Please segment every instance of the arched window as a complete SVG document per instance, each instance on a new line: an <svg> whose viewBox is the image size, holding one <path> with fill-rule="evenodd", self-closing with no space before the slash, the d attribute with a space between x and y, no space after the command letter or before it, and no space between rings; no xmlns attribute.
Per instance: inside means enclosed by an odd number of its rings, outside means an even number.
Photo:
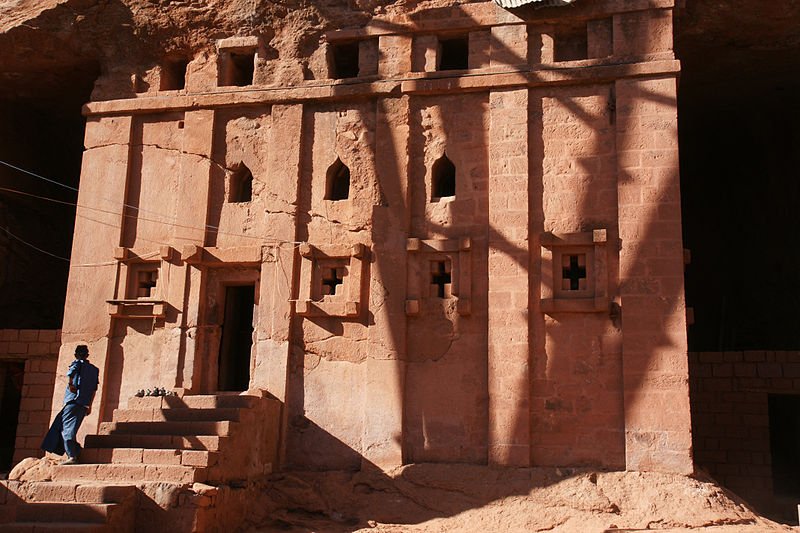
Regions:
<svg viewBox="0 0 800 533"><path fill-rule="evenodd" d="M444 153L434 164L432 168L432 201L444 197L453 197L456 193L456 167Z"/></svg>
<svg viewBox="0 0 800 533"><path fill-rule="evenodd" d="M326 184L326 192L325 199L334 201L345 200L349 198L350 182L350 170L339 158L335 161L327 171Z"/></svg>
<svg viewBox="0 0 800 533"><path fill-rule="evenodd" d="M253 177L249 168L241 161L237 166L230 178L230 184L228 198L228 202L233 203L248 202L252 200L252 185Z"/></svg>

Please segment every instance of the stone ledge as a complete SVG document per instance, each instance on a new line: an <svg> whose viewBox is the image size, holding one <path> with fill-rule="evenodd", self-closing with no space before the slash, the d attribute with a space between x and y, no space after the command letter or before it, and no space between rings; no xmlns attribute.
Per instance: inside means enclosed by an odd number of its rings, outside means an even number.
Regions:
<svg viewBox="0 0 800 533"><path fill-rule="evenodd" d="M233 107L255 106L337 100L359 97L396 97L406 94L430 94L472 91L487 91L517 87L542 87L554 85L575 85L629 78L676 75L680 70L680 62L671 58L637 63L608 64L607 60L592 60L580 61L579 66L554 64L540 70L526 71L491 69L465 71L461 76L445 77L440 73L409 73L402 78L348 83L330 81L324 85L314 81L293 88L271 86L234 88L226 87L203 93L171 96L144 96L136 98L91 102L84 105L82 113L86 116L120 115Z"/></svg>

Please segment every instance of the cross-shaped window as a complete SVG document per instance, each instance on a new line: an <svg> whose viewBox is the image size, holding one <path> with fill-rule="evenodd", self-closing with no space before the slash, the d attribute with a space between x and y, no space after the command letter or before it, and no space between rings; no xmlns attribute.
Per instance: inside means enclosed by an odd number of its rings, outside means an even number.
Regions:
<svg viewBox="0 0 800 533"><path fill-rule="evenodd" d="M335 295L336 293L337 287L343 283L344 275L344 269L342 268L328 267L323 270L322 279L322 295Z"/></svg>
<svg viewBox="0 0 800 533"><path fill-rule="evenodd" d="M152 290L157 285L158 271L154 269L150 270L140 270L137 274L137 298L147 298L152 296Z"/></svg>
<svg viewBox="0 0 800 533"><path fill-rule="evenodd" d="M562 255L562 290L586 290L585 281L581 284L581 280L586 280L586 254L578 254L566 255Z"/></svg>
<svg viewBox="0 0 800 533"><path fill-rule="evenodd" d="M451 275L449 261L442 260L440 261L431 261L431 282L432 292L434 292L438 298L445 298L448 292L447 290L451 282Z"/></svg>

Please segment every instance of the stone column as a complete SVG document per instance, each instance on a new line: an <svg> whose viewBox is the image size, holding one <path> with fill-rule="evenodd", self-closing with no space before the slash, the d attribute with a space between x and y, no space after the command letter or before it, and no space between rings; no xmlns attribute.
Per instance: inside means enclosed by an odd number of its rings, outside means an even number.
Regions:
<svg viewBox="0 0 800 533"><path fill-rule="evenodd" d="M382 305L370 305L376 324L368 329L370 352L367 362L364 413L363 457L367 464L387 469L402 465L403 404L407 326L405 311L406 279L406 254L405 245L409 224L408 187L409 99L405 98L379 100L377 105L376 146L376 177L383 197L394 199L386 206L373 207L370 295L374 299L387 295Z"/></svg>
<svg viewBox="0 0 800 533"><path fill-rule="evenodd" d="M530 416L529 321L528 317L530 256L529 252L528 165L528 89L522 89L492 92L490 96L489 156L489 189L488 322L489 464L510 466L526 466L530 464Z"/></svg>
<svg viewBox="0 0 800 533"><path fill-rule="evenodd" d="M83 343L89 346L91 360L100 370L100 390L94 403L92 413L82 425L80 437L96 431L100 416L103 412L108 354L108 342L111 320L105 301L114 295L117 267L113 252L120 242L126 186L129 167L129 145L132 133L133 117L93 118L87 120L84 144L86 148L83 157L69 278L67 289L62 339L52 406L53 414L61 409L66 381L64 373L73 359L75 345Z"/></svg>
<svg viewBox="0 0 800 533"><path fill-rule="evenodd" d="M676 82L673 77L654 80L623 80L616 83L619 225L621 243L620 260L620 284L623 336L622 342L626 451L626 467L630 470L651 470L684 474L692 471L687 349L683 281L683 256L678 165Z"/></svg>
<svg viewBox="0 0 800 533"><path fill-rule="evenodd" d="M297 220L298 188L300 181L302 151L303 105L273 105L269 153L269 182L279 201L286 208L285 219L279 226L283 230L275 237L284 242L269 244L263 248L262 255L258 316L256 326L256 361L254 380L257 386L264 388L281 402L286 402L288 365L291 348L290 328L294 309L291 299L298 269L295 264L298 257L294 243ZM285 455L286 410L284 406L281 424L281 439L279 445L279 463L283 462Z"/></svg>
<svg viewBox="0 0 800 533"><path fill-rule="evenodd" d="M198 110L184 113L184 140L182 154L184 172L179 182L177 217L181 225L174 227L173 234L178 254L187 245L203 246L205 240L212 164L212 157L215 110ZM161 263L168 272L162 272L162 279L170 281L164 298L168 304L177 308L178 312L174 322L165 324L165 328L172 328L172 332L168 337L169 341L162 351L161 368L166 382L174 379L173 387L196 392L200 384L201 370L196 366L197 312L200 303L201 291L197 290L200 281L198 272L190 273L198 270L182 261L171 260Z"/></svg>

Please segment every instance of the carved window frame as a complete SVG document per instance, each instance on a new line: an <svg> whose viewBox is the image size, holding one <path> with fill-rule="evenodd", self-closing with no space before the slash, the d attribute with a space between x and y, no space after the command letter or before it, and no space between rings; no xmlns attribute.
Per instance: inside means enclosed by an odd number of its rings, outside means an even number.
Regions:
<svg viewBox="0 0 800 533"><path fill-rule="evenodd" d="M459 315L466 316L471 314L472 285L471 258L472 247L470 237L456 239L436 239L426 240L415 238L408 238L406 247L409 265L408 272L407 298L405 305L406 316L415 316L420 314L422 307L422 300L431 299L429 292L430 261L449 259L451 263L451 278L450 297L445 299L456 299L456 304Z"/></svg>
<svg viewBox="0 0 800 533"><path fill-rule="evenodd" d="M165 318L165 297L168 289L166 285L167 280L164 274L167 270L167 263L171 262L176 255L176 251L171 246L163 246L154 252L122 247L115 249L114 257L117 262L117 282L113 298L107 300L109 314L113 317L138 318ZM139 297L134 294L133 286L136 282L135 277L136 272L144 268L148 270L152 269L157 271L158 280L150 297ZM158 259L152 260L152 256Z"/></svg>
<svg viewBox="0 0 800 533"><path fill-rule="evenodd" d="M541 310L546 313L567 312L577 312L590 313L607 311L609 304L607 240L607 229L597 229L592 231L562 234L544 233L541 238L542 281L541 288ZM586 254L586 288L582 290L570 290L562 288L563 273L562 268L562 257L566 255L577 255Z"/></svg>
<svg viewBox="0 0 800 533"><path fill-rule="evenodd" d="M355 318L361 315L364 307L362 302L366 301L364 283L369 252L369 248L365 244L345 245L312 245L304 242L299 249L301 258L299 287L300 292L295 308L296 313L301 316L313 317L322 316ZM346 267L347 273L343 281L341 294L323 296L317 289L316 284L321 283L320 268L321 263L330 264L340 264Z"/></svg>

